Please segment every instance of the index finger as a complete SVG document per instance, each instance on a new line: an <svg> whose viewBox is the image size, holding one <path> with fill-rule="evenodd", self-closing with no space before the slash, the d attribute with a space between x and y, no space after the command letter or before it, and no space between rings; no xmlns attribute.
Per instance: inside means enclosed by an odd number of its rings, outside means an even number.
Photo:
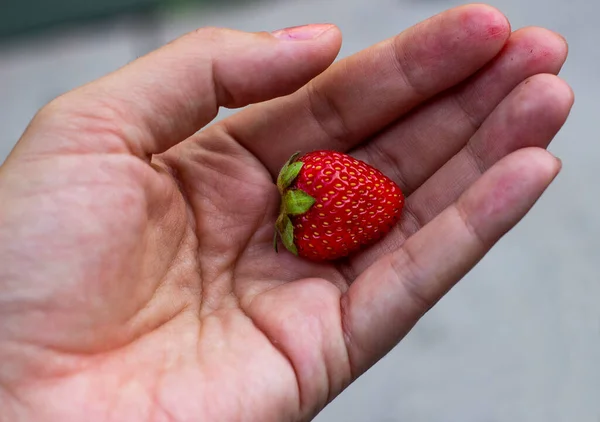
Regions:
<svg viewBox="0 0 600 422"><path fill-rule="evenodd" d="M468 78L496 56L508 40L511 31L507 20L497 9L484 5L468 5L446 11L368 49L334 64L326 71L293 95L253 107L227 120L224 126L234 138L257 156L275 176L284 161L296 151L308 151L322 148L347 151L395 121L424 101Z"/></svg>

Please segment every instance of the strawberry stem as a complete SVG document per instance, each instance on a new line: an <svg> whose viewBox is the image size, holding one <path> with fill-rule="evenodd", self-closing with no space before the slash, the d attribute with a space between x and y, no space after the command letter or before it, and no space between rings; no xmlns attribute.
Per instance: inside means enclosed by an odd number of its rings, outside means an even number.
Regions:
<svg viewBox="0 0 600 422"><path fill-rule="evenodd" d="M281 238L282 242L287 249L295 255L299 255L297 249L294 243L294 235L293 224L290 218L286 214L281 214L277 220L276 224L277 232Z"/></svg>
<svg viewBox="0 0 600 422"><path fill-rule="evenodd" d="M290 187L301 172L304 163L300 161L295 161L299 154L299 151L291 157L282 168L277 179L277 186L281 196L281 202L280 213L275 225L274 246L275 251L278 252L278 238L281 238L282 242L288 251L292 252L295 255L299 255L294 242L294 227L290 217L304 214L309 211L316 201L314 198L307 193L299 189L290 189Z"/></svg>
<svg viewBox="0 0 600 422"><path fill-rule="evenodd" d="M289 187L293 182L299 174L302 168L303 164L302 162L293 162L298 156L300 152L296 152L286 163L282 168L278 176L277 183L278 188L281 194L283 194L285 189Z"/></svg>

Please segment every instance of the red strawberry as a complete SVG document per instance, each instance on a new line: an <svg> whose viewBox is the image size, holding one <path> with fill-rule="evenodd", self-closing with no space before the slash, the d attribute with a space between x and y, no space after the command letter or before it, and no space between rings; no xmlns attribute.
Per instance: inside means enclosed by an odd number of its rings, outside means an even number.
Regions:
<svg viewBox="0 0 600 422"><path fill-rule="evenodd" d="M282 197L281 211L276 223L275 248L277 248L278 235L287 249L294 254L314 260L332 260L344 257L362 248L372 244L389 232L398 221L404 204L404 197L399 187L379 171L365 163L348 155L332 151L314 151L299 158L297 153L285 164L279 175L277 184Z"/></svg>

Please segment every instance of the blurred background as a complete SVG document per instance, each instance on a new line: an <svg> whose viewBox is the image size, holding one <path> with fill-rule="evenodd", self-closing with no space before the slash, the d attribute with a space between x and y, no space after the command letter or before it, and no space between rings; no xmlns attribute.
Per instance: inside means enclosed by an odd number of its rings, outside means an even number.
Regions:
<svg viewBox="0 0 600 422"><path fill-rule="evenodd" d="M575 90L577 100L570 119L550 149L564 161L564 171L527 218L512 232L431 312L399 346L323 411L316 421L422 422L445 421L478 422L522 421L541 422L600 422L600 210L600 177L596 169L600 161L598 120L600 91L600 27L597 23L600 3L587 0L499 0L487 2L501 9L511 20L514 28L533 25L544 26L563 34L570 43L571 53L562 75ZM2 162L38 108L59 94L113 70L184 33L201 26L222 26L251 31L268 30L314 22L337 23L345 35L341 58L399 32L421 20L463 2L448 0L205 0L1 0L0 5L0 163Z"/></svg>

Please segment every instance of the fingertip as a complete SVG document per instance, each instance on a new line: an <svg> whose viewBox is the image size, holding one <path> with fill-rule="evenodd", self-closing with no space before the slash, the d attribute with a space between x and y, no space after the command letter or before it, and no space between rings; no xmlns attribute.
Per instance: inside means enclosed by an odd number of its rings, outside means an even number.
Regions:
<svg viewBox="0 0 600 422"><path fill-rule="evenodd" d="M538 104L540 108L547 113L547 122L555 124L551 126L557 126L556 130L562 126L566 120L574 103L574 92L568 83L554 74L542 73L533 76L525 80L522 85L523 91L521 95L528 98Z"/></svg>
<svg viewBox="0 0 600 422"><path fill-rule="evenodd" d="M285 28L268 33L262 33L277 42L293 48L310 49L322 53L331 63L335 60L341 48L342 42L342 35L341 30L334 24L327 23L323 24L311 24Z"/></svg>
<svg viewBox="0 0 600 422"><path fill-rule="evenodd" d="M539 180L543 183L549 184L556 176L560 172L563 162L547 150L539 147L530 147L515 152L515 157L521 160L521 169L529 171L529 179L534 180Z"/></svg>
<svg viewBox="0 0 600 422"><path fill-rule="evenodd" d="M565 36L560 33L555 32L555 36L556 34L562 41L564 45L565 49L565 57L568 56L570 49L569 43Z"/></svg>
<svg viewBox="0 0 600 422"><path fill-rule="evenodd" d="M563 164L562 160L558 157L554 155L553 156L556 162L557 168L556 176L557 175L562 171Z"/></svg>
<svg viewBox="0 0 600 422"><path fill-rule="evenodd" d="M271 35L279 40L288 41L301 41L318 39L327 33L337 28L335 25L327 23L328 24L312 24L289 27L271 32Z"/></svg>
<svg viewBox="0 0 600 422"><path fill-rule="evenodd" d="M569 111L571 110L575 102L575 94L573 88L564 80L556 76L556 80L562 85L561 89L563 94L563 99L565 103L568 107Z"/></svg>
<svg viewBox="0 0 600 422"><path fill-rule="evenodd" d="M520 215L518 207L515 217L517 221L524 216L543 194L556 178L562 169L562 161L546 149L539 147L528 147L513 153L515 162L512 174L522 178L522 189L521 196L522 206ZM516 183L520 182L518 178L514 182Z"/></svg>
<svg viewBox="0 0 600 422"><path fill-rule="evenodd" d="M329 29L320 34L318 38L323 41L331 43L332 46L335 46L336 55L338 54L341 48L342 44L343 35L341 30L338 26L333 24L329 24Z"/></svg>
<svg viewBox="0 0 600 422"><path fill-rule="evenodd" d="M468 219L469 225L473 227L483 240L492 244L521 220L534 205L556 177L561 170L561 162L545 149L537 147L528 147L516 151L503 158L489 170L459 199L457 206Z"/></svg>
<svg viewBox="0 0 600 422"><path fill-rule="evenodd" d="M505 41L509 38L511 31L511 26L507 17L497 8L487 4L477 3L456 7L458 13L465 29L475 34L479 33L484 37L488 39L496 39Z"/></svg>
<svg viewBox="0 0 600 422"><path fill-rule="evenodd" d="M526 57L528 67L535 69L543 66L547 68L549 73L558 74L565 62L568 54L568 45L566 41L560 34L544 28L532 26L533 27L525 27L515 31L511 37L511 41L515 46L521 56Z"/></svg>
<svg viewBox="0 0 600 422"><path fill-rule="evenodd" d="M572 89L567 83L554 74L542 73L527 78L501 103L494 114L495 131L508 140L504 145L510 149L517 149L524 146L547 146L552 140L565 123L573 106L574 96Z"/></svg>
<svg viewBox="0 0 600 422"><path fill-rule="evenodd" d="M453 8L415 25L392 39L390 46L392 50L395 67L403 73L403 77L420 96L425 98L458 84L474 74L496 57L506 44L510 36L510 25L507 18L495 8L485 5L476 4Z"/></svg>
<svg viewBox="0 0 600 422"><path fill-rule="evenodd" d="M499 161L490 171L495 171L494 178L497 182L507 179L511 185L519 186L524 190L532 193L537 192L541 195L542 191L548 186L561 170L561 161L546 149L534 146L520 149L510 154Z"/></svg>
<svg viewBox="0 0 600 422"><path fill-rule="evenodd" d="M341 50L342 42L342 33L339 27L334 24L322 24L322 30L313 38L307 41L319 45L319 47L328 58L329 62L333 62Z"/></svg>

